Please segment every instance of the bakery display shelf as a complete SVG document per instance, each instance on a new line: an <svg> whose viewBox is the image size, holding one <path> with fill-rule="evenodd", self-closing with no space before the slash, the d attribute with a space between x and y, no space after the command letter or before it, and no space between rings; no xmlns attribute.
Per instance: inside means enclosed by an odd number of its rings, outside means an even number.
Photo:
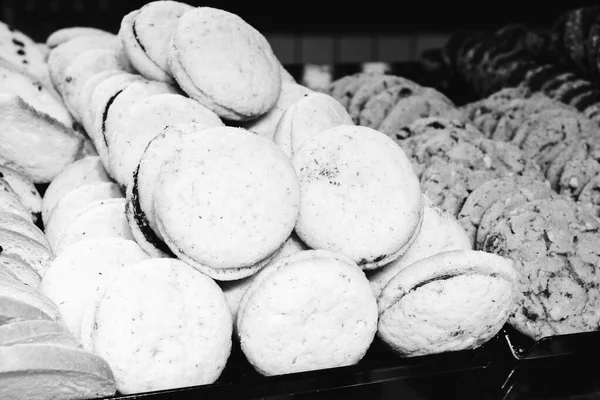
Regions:
<svg viewBox="0 0 600 400"><path fill-rule="evenodd" d="M515 360L522 362L537 362L549 359L562 359L570 357L577 357L596 358L600 353L600 331L596 331L552 336L546 337L539 340L535 341L523 335L510 326L506 326L501 332Z"/></svg>
<svg viewBox="0 0 600 400"><path fill-rule="evenodd" d="M357 365L330 369L267 377L259 375L246 360L239 346L235 344L227 366L218 381L214 384L131 395L118 395L112 398L123 400L203 399L222 398L248 399L319 398L385 398L390 395L397 396L402 395L404 399L438 399L449 390L455 390L463 399L478 398L485 392L485 398L497 398L500 394L500 384L506 372L493 363L498 359L498 354L504 351L502 337L499 335L478 349L410 358L403 358L395 354L382 343L376 339L365 356Z"/></svg>

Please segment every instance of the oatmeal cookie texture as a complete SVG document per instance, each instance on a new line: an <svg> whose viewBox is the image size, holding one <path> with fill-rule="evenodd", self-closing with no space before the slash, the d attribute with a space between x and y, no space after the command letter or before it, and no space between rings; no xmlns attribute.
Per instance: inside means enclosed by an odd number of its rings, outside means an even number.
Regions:
<svg viewBox="0 0 600 400"><path fill-rule="evenodd" d="M483 244L483 250L511 258L518 273L520 292L517 309L511 316L509 321L516 329L536 340L547 336L595 330L600 326L600 294L598 287L600 280L600 251L600 223L577 203L561 198L554 198L530 202L511 211L490 230Z"/></svg>

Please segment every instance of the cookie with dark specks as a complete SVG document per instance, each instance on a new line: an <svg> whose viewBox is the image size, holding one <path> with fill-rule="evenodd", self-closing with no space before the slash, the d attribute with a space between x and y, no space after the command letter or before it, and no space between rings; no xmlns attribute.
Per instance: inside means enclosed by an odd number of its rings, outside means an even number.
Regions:
<svg viewBox="0 0 600 400"><path fill-rule="evenodd" d="M517 201L521 198L529 200L547 198L554 194L547 181L520 176L504 176L506 177L496 178L484 183L475 189L467 198L457 217L459 222L463 227L467 233L471 241L473 248L475 248L477 234L483 218L490 208L498 202L508 202L513 203Z"/></svg>
<svg viewBox="0 0 600 400"><path fill-rule="evenodd" d="M356 123L359 123L360 116L371 98L387 90L395 87L399 87L398 91L404 93L405 96L410 95L409 93L418 91L421 87L419 84L399 76L384 74L374 76L366 82L357 90L349 104L347 111Z"/></svg>
<svg viewBox="0 0 600 400"><path fill-rule="evenodd" d="M533 179L543 181L543 177L537 165L524 157L522 152L517 148L507 143L484 139L463 142L455 146L442 157L433 157L425 166L420 177L421 187L424 194L430 198L434 204L456 216L458 215L470 193L480 186L492 179L513 175L529 177Z"/></svg>
<svg viewBox="0 0 600 400"><path fill-rule="evenodd" d="M536 160L544 173L550 163L560 152L564 148L565 142L582 140L580 139L593 136L598 129L597 124L576 111L572 111L560 109L543 111L529 118L521 124L511 142L523 150L527 157Z"/></svg>
<svg viewBox="0 0 600 400"><path fill-rule="evenodd" d="M509 212L501 221L492 228L483 245L483 250L512 259L518 272L521 295L517 301L518 307L508 322L519 331L535 340L549 336L598 330L600 326L600 234L600 223L579 205L567 199L553 198L530 202Z"/></svg>
<svg viewBox="0 0 600 400"><path fill-rule="evenodd" d="M352 97L353 93L348 91L348 89L352 84L356 82L358 78L361 74L357 74L347 75L340 78L332 82L327 89L326 93L337 99L346 109Z"/></svg>
<svg viewBox="0 0 600 400"><path fill-rule="evenodd" d="M482 134L470 125L462 125L456 121L434 117L417 120L407 128L400 131L411 136L404 140L395 140L397 142L411 161L415 173L419 177L427 164L434 158L450 159L453 155L452 149L458 146L462 143L467 143L484 137ZM468 158L470 154L466 154L460 158ZM469 153L471 149L465 150Z"/></svg>
<svg viewBox="0 0 600 400"><path fill-rule="evenodd" d="M355 123L359 125L370 127L377 130L385 118L386 118L397 103L402 99L414 95L416 91L415 89L404 85L394 85L368 98L363 108L359 110L359 113L355 115Z"/></svg>
<svg viewBox="0 0 600 400"><path fill-rule="evenodd" d="M572 154L570 159L565 165L558 181L558 190L561 194L565 194L576 200L584 187L596 174L600 173L600 141L596 140L594 141L584 141L578 142Z"/></svg>

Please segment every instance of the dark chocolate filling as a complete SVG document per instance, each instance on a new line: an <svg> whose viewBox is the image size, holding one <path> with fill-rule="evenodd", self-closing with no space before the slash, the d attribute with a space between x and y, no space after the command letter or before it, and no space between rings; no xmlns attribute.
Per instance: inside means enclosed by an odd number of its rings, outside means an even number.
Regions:
<svg viewBox="0 0 600 400"><path fill-rule="evenodd" d="M135 39L137 43L140 47L145 54L146 52L145 48L141 42L137 33L136 26L136 21L135 18L132 24L132 32Z"/></svg>
<svg viewBox="0 0 600 400"><path fill-rule="evenodd" d="M135 222L145 239L156 248L174 258L175 256L166 244L166 243L159 238L158 237L150 226L147 218L140 206L138 188L138 180L139 164L133 175L133 181L131 205Z"/></svg>
<svg viewBox="0 0 600 400"><path fill-rule="evenodd" d="M25 47L25 44L21 41L17 39L13 38L12 41L14 44L20 47Z"/></svg>
<svg viewBox="0 0 600 400"><path fill-rule="evenodd" d="M105 108L104 109L102 117L102 126L101 128L103 140L106 146L108 146L107 139L105 133L106 126L106 122L109 110L111 106L115 100L123 91L123 89L118 91L111 97L107 103Z"/></svg>
<svg viewBox="0 0 600 400"><path fill-rule="evenodd" d="M456 272L457 273L451 274L441 275L437 277L425 280L421 282L413 287L412 287L410 291L414 291L430 283L437 281L443 281L451 279L461 275L460 273Z"/></svg>

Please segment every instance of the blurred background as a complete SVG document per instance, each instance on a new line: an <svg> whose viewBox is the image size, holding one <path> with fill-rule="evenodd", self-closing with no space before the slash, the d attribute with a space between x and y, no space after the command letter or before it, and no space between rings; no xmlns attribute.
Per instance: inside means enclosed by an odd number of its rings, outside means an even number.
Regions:
<svg viewBox="0 0 600 400"><path fill-rule="evenodd" d="M319 64L352 63L373 61L396 62L416 61L423 50L440 47L452 33L460 29L496 29L508 23L525 22L530 26L545 27L565 10L598 2L559 1L555 2L480 2L469 4L465 2L432 2L420 0L410 3L366 1L356 3L320 1L280 2L199 1L183 0L192 5L217 7L236 13L264 34L271 43L275 52L284 64L314 63ZM0 0L0 19L40 41L44 41L48 34L59 28L70 26L92 26L116 32L123 15L142 6L148 1L117 0Z"/></svg>

